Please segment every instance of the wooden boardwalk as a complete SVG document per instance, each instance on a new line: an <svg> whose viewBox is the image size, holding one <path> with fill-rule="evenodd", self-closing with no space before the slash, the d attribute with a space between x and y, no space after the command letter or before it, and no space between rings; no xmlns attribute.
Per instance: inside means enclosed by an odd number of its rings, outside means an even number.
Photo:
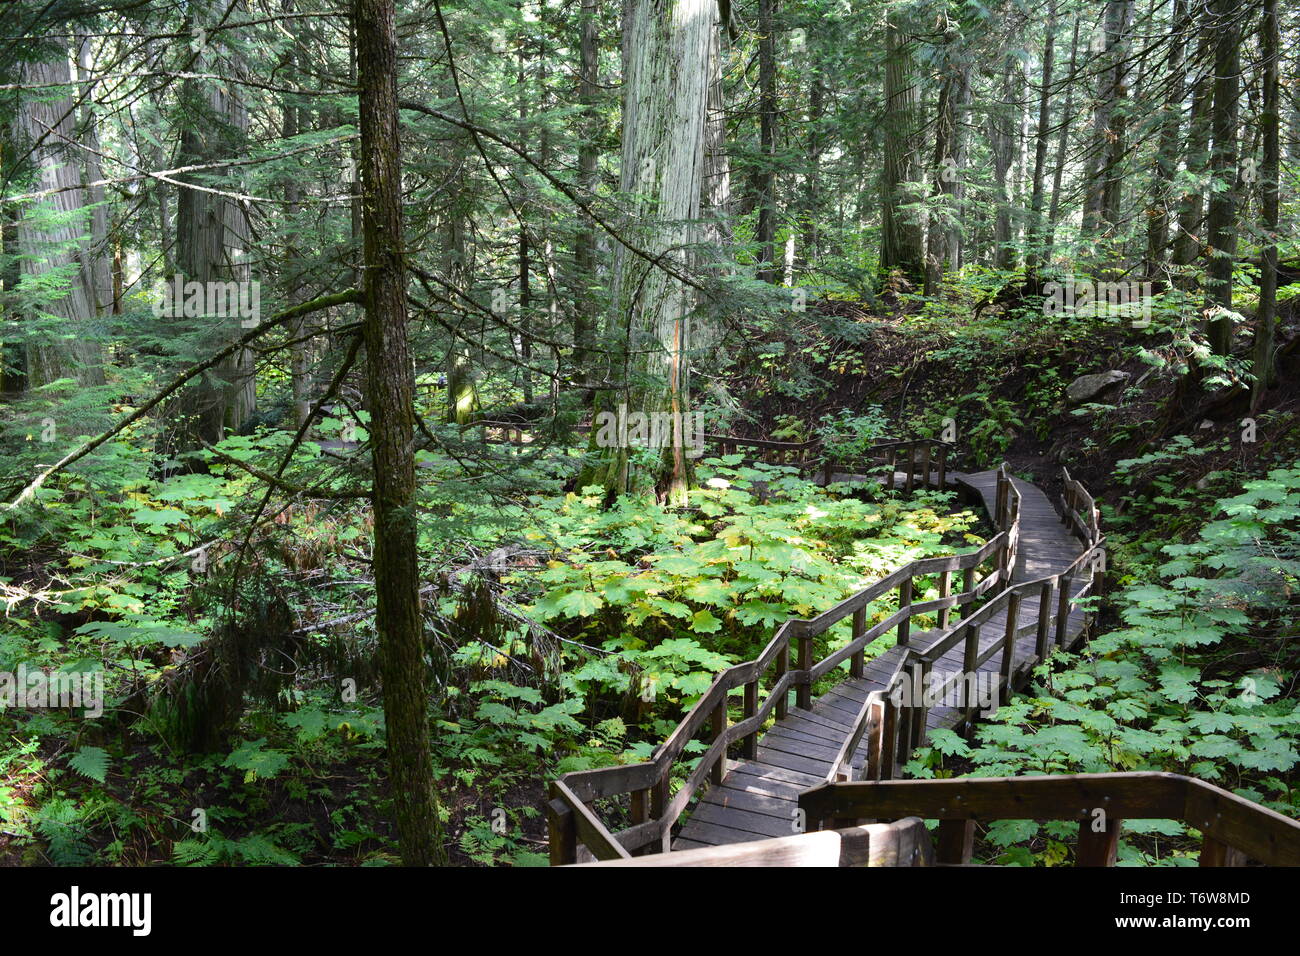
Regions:
<svg viewBox="0 0 1300 956"><path fill-rule="evenodd" d="M798 800L800 793L825 783L841 746L848 738L867 697L872 691L883 691L907 649L896 646L865 664L862 679L846 679L814 701L810 709L794 707L761 736L754 760L728 761L726 775L703 795L671 845L674 851L789 836L799 831ZM1087 548L1066 526L1045 493L1034 485L1014 476L1012 480L1021 497L1019 539L1012 575L1013 584L1063 573ZM947 482L962 485L981 496L990 515L996 512L997 471L969 474L951 473ZM1004 608L989 617L978 635L981 652L997 643L1005 631L1008 611ZM954 727L963 717L954 707L935 707L927 713L925 728ZM935 661L934 671L962 672L966 651L959 642ZM1070 611L1063 642L1071 646L1082 633L1085 616L1081 609ZM1033 662L1037 639L1033 633L1017 638L1014 661ZM1019 607L1020 620L1038 620L1040 597L1026 595ZM912 647L926 647L945 634L941 630L912 634ZM1000 666L996 656L976 668L995 681ZM865 738L854 761L860 763L868 758ZM1012 681L1018 684L1025 668L1020 665Z"/></svg>

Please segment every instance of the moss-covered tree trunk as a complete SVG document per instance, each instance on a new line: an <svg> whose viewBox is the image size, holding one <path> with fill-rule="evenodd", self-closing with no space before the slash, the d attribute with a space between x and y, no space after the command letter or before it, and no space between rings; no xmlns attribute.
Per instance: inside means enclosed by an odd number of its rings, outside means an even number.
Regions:
<svg viewBox="0 0 1300 956"><path fill-rule="evenodd" d="M374 477L374 574L391 792L402 859L409 866L437 865L445 861L431 762L422 617L420 605L415 502L414 429L414 367L407 334L408 313L403 246L394 10L392 0L353 0L360 85L361 164L365 277L364 335L367 357L367 389Z"/></svg>
<svg viewBox="0 0 1300 956"><path fill-rule="evenodd" d="M921 181L920 162L917 146L920 127L920 90L909 41L891 19L886 24L886 52L884 97L886 102L884 159L881 186L882 243L880 265L885 276L896 270L918 287L924 282L923 228L915 213L902 207L918 198L908 195L903 184Z"/></svg>
<svg viewBox="0 0 1300 956"><path fill-rule="evenodd" d="M603 484L609 493L651 493L673 505L684 504L690 480L690 461L682 425L689 410L689 362L696 295L688 280L698 236L709 81L709 55L715 8L713 0L632 0L625 9L623 41L624 91L621 188L628 205L620 227L627 238L657 261L651 262L622 246L616 254L607 348L618 356L624 389L603 395L597 410L617 414L620 402L628 411L670 417L675 427L665 428L663 446L641 450L629 442L598 449L599 464L583 476L584 483Z"/></svg>

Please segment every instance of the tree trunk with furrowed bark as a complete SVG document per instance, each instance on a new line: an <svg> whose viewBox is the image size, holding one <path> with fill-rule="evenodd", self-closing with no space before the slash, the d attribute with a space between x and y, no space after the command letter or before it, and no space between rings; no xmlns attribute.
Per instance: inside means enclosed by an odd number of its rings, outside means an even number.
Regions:
<svg viewBox="0 0 1300 956"><path fill-rule="evenodd" d="M427 866L445 862L431 763L422 618L420 605L415 502L414 430L414 369L407 331L408 316L403 246L394 10L392 0L354 0L360 91L361 164L365 277L364 337L367 356L367 389L374 477L374 574L391 792L402 859L407 866Z"/></svg>

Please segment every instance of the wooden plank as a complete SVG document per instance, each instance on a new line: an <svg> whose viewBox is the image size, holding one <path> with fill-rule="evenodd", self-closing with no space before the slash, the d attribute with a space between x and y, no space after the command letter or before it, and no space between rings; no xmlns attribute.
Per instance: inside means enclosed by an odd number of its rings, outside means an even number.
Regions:
<svg viewBox="0 0 1300 956"><path fill-rule="evenodd" d="M844 736L840 728L833 729L825 724L810 719L806 719L796 712L792 712L787 718L778 725L811 738L821 740L826 744L832 745Z"/></svg>
<svg viewBox="0 0 1300 956"><path fill-rule="evenodd" d="M835 749L844 738L844 733L834 732L817 724L806 721L796 721L792 717L787 718L769 729L764 739L776 735L802 741L815 747Z"/></svg>
<svg viewBox="0 0 1300 956"><path fill-rule="evenodd" d="M850 729L862 702L850 700L846 697L828 693L819 698L813 709L813 713L822 713L842 722Z"/></svg>
<svg viewBox="0 0 1300 956"><path fill-rule="evenodd" d="M829 768L829 761L820 760L789 754L760 745L758 752L758 761L777 767L804 773L823 779Z"/></svg>
<svg viewBox="0 0 1300 956"><path fill-rule="evenodd" d="M692 822L713 824L770 837L790 836L807 828L800 826L799 809L796 803L789 804L789 811L784 819L773 815L760 813L735 805L727 806L711 803L700 803L693 812L689 820L682 830L683 835L689 836Z"/></svg>
<svg viewBox="0 0 1300 956"><path fill-rule="evenodd" d="M799 785L805 788L819 786L825 782L823 776L773 765L759 760L744 761L733 767L732 774L745 774L759 779Z"/></svg>
<svg viewBox="0 0 1300 956"><path fill-rule="evenodd" d="M824 761L828 764L836 758L838 752L836 748L813 743L787 735L775 729L763 737L763 746L769 749L776 750L789 754L806 757L819 761Z"/></svg>
<svg viewBox="0 0 1300 956"><path fill-rule="evenodd" d="M679 838L685 838L700 843L716 846L765 839L763 835L727 827L703 821L688 821L683 826Z"/></svg>
<svg viewBox="0 0 1300 956"><path fill-rule="evenodd" d="M798 708L792 708L791 713L805 720L820 724L837 733L843 734L851 729L849 724L839 719L838 714L827 715L816 711L809 711Z"/></svg>
<svg viewBox="0 0 1300 956"><path fill-rule="evenodd" d="M797 806L798 788L790 788L785 796L775 796L743 789L737 789L729 784L720 787L712 788L703 799L707 802L723 808L734 807L757 813L767 814L787 821L794 819L793 811Z"/></svg>
<svg viewBox="0 0 1300 956"><path fill-rule="evenodd" d="M799 795L810 787L806 782L795 783L741 770L735 770L725 779L723 788L788 800L797 801Z"/></svg>

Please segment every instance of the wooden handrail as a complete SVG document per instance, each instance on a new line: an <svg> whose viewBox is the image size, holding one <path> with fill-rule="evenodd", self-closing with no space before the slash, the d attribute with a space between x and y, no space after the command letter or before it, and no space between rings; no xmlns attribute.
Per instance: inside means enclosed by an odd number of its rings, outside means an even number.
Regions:
<svg viewBox="0 0 1300 956"><path fill-rule="evenodd" d="M664 866L704 867L833 866L900 867L933 865L934 846L922 820L914 817L887 824L869 824L831 831L822 831L721 846L678 851L667 856L620 859L577 865L584 866L625 867Z"/></svg>
<svg viewBox="0 0 1300 956"><path fill-rule="evenodd" d="M616 833L592 831L590 823L576 808L570 808L583 833L593 832L599 847L588 847L594 853L609 853L611 844L630 851L646 848L669 851L672 828L704 781L723 773L729 748L740 741L751 755L760 729L774 711L778 719L785 716L789 691L796 690L799 707L810 707L810 686L847 660L861 667L860 658L867 645L894 628L899 645L908 646L911 618L966 605L1009 583L1017 536L1020 497L1004 464L998 473L999 500L1015 503L999 515L999 533L979 548L966 554L922 559L909 563L812 619L790 619L781 625L758 657L723 670L663 743L642 763L566 773L558 779L573 799L558 798L561 802L585 804L600 798L631 794L634 805L633 825ZM963 590L920 603L912 602L912 581L920 575L948 574L963 571ZM707 724L711 729L711 742L678 792L669 798L668 785L673 766ZM811 659L811 641L851 614L855 617L854 634L850 642L814 664ZM855 626L868 605L896 588L899 592L899 609L870 628ZM743 688L744 717L727 727L725 707L732 692ZM734 445L808 447L817 443L780 443L718 436ZM884 445L894 453L901 448L948 446L934 440L924 439L913 442L891 442ZM760 704L759 684L775 668L773 683ZM792 642L799 652L794 669L789 666ZM974 575L985 564L991 565L977 582ZM553 823L561 824L559 808L554 808ZM913 472L909 464L907 486L913 486ZM921 485L929 486L928 470Z"/></svg>
<svg viewBox="0 0 1300 956"><path fill-rule="evenodd" d="M1117 773L828 783L805 792L798 799L811 831L820 830L841 819L892 819L917 816L961 825L1010 819L1079 820L1081 838L1080 865L1111 863L1121 823L1124 819L1176 819L1203 833L1201 865L1224 865L1233 855L1222 851L1225 847L1239 852L1240 857L1269 865L1300 866L1300 823L1197 778L1161 772ZM941 824L939 863L969 863L970 840L956 841L958 859L945 859Z"/></svg>

